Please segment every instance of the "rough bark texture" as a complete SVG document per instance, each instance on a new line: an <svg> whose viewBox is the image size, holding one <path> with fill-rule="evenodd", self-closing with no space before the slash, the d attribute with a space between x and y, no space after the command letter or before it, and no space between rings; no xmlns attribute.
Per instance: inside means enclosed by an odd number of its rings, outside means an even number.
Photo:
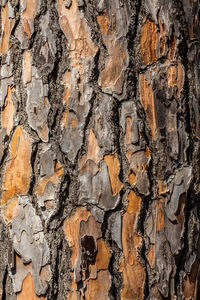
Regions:
<svg viewBox="0 0 200 300"><path fill-rule="evenodd" d="M200 299L200 245L199 241L200 149L200 68L200 13L199 0L1 0L0 65L0 105L1 109L0 152L1 217L0 222L0 295L2 300L69 299L73 300L114 299L187 299Z"/></svg>

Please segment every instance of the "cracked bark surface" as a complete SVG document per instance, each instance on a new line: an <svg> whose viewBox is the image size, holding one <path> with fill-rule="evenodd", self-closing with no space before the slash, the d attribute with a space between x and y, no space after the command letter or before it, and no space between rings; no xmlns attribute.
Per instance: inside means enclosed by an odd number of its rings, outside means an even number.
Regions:
<svg viewBox="0 0 200 300"><path fill-rule="evenodd" d="M1 214L0 219L0 299L12 300L37 299L47 300L140 299L200 300L200 216L199 211L200 181L200 8L198 0L114 0L1 0L0 17L0 197Z"/></svg>

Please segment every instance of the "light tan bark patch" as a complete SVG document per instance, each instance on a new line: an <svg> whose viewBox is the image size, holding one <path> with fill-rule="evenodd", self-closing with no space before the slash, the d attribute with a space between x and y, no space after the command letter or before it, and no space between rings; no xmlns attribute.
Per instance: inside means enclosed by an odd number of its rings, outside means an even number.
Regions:
<svg viewBox="0 0 200 300"><path fill-rule="evenodd" d="M134 186L137 180L137 178L136 174L132 171L131 170L128 176L129 182L131 185L132 186Z"/></svg>
<svg viewBox="0 0 200 300"><path fill-rule="evenodd" d="M4 207L3 211L4 219L7 225L15 216L19 215L19 212L18 199L14 197L15 198L13 198L7 202L5 206ZM18 212L17 210L18 208Z"/></svg>
<svg viewBox="0 0 200 300"><path fill-rule="evenodd" d="M1 9L2 27L2 32L0 42L0 54L4 55L9 48L10 44L10 37L11 31L13 27L14 23L14 19L9 18L8 4L7 2L4 8L2 5Z"/></svg>
<svg viewBox="0 0 200 300"><path fill-rule="evenodd" d="M26 2L26 7L24 11L22 13L23 32L22 35L24 36L28 36L28 38L30 38L32 34L31 22L33 22L35 17L36 17L38 6L39 3L38 0L21 0L21 4L23 4L23 6Z"/></svg>
<svg viewBox="0 0 200 300"><path fill-rule="evenodd" d="M12 91L14 91L15 90L10 88L12 87L8 86L8 90L7 95L4 102L4 108L1 114L1 124L2 128L5 128L6 130L7 135L9 136L11 131L13 128L13 119L15 111L15 107L12 100Z"/></svg>
<svg viewBox="0 0 200 300"><path fill-rule="evenodd" d="M92 56L96 53L97 49L90 37L89 30L85 21L80 12L76 1L72 0L72 4L69 10L66 8L63 0L58 0L57 2L60 21L61 27L64 33L69 40L70 50L71 65L74 67L78 67L82 65L80 59L84 59Z"/></svg>
<svg viewBox="0 0 200 300"><path fill-rule="evenodd" d="M155 113L154 100L152 87L150 83L145 79L145 74L140 74L139 80L140 82L140 98L143 106L146 112L148 122L151 130L153 140L154 138L155 140L156 132L156 126Z"/></svg>
<svg viewBox="0 0 200 300"><path fill-rule="evenodd" d="M118 175L119 175L120 170L120 166L118 157L116 153L113 155L108 155L104 156L104 159L107 165L108 169L108 171L110 179L112 190L113 195L114 195L118 194L121 190L123 186L123 185L119 179Z"/></svg>
<svg viewBox="0 0 200 300"><path fill-rule="evenodd" d="M98 164L100 160L99 152L100 150L97 139L94 134L93 130L91 128L90 131L88 139L88 144L87 159L91 159L92 160L98 165Z"/></svg>
<svg viewBox="0 0 200 300"><path fill-rule="evenodd" d="M180 97L180 94L183 87L185 77L184 70L182 63L178 59L178 63L169 67L168 70L167 76L168 80L168 85L171 86L177 86L177 96Z"/></svg>
<svg viewBox="0 0 200 300"><path fill-rule="evenodd" d="M110 256L111 256L110 250L106 243L103 239L99 239L97 242L98 252L97 251L96 261L95 265L98 270L103 270L108 269L108 265L110 260Z"/></svg>
<svg viewBox="0 0 200 300"><path fill-rule="evenodd" d="M102 299L109 300L108 293L108 292L110 288L111 281L110 276L108 270L103 270L99 272L98 273L98 278L95 280L90 280L87 282L87 286L85 294L85 300Z"/></svg>
<svg viewBox="0 0 200 300"><path fill-rule="evenodd" d="M150 264L151 268L153 268L155 263L155 245L151 245L147 256L148 260Z"/></svg>
<svg viewBox="0 0 200 300"><path fill-rule="evenodd" d="M133 122L131 117L127 117L126 120L126 131L125 138L125 142L127 145L131 144L131 134L132 124Z"/></svg>
<svg viewBox="0 0 200 300"><path fill-rule="evenodd" d="M161 200L157 200L157 221L156 230L159 231L163 229L164 227L164 215L162 207L163 203L163 201Z"/></svg>
<svg viewBox="0 0 200 300"><path fill-rule="evenodd" d="M30 273L28 273L28 274L24 280L22 284L22 288L21 292L17 294L17 300L28 300L26 299L33 300L43 300L47 299L43 297L38 297L35 293L33 281L33 279Z"/></svg>
<svg viewBox="0 0 200 300"><path fill-rule="evenodd" d="M157 49L158 38L156 30L156 24L148 19L147 19L143 25L142 27L140 41L140 50L142 58L145 64L148 64L156 61L157 59L156 49Z"/></svg>
<svg viewBox="0 0 200 300"><path fill-rule="evenodd" d="M134 191L130 191L127 197L128 201L127 212L129 213L133 213L137 214L140 210L141 206L141 199L140 197L136 195Z"/></svg>
<svg viewBox="0 0 200 300"><path fill-rule="evenodd" d="M31 52L29 50L25 50L24 54L23 55L23 75L22 73L23 84L26 85L26 84L31 82L32 78L32 61Z"/></svg>
<svg viewBox="0 0 200 300"><path fill-rule="evenodd" d="M141 237L137 235L134 231L135 221L135 213L126 213L123 217L122 240L124 257L123 258L120 265L120 270L123 274L123 283L124 287L121 293L121 299L142 299L144 294L143 295L143 291L145 280L145 271L141 264L139 260L137 251L137 247L141 245Z"/></svg>
<svg viewBox="0 0 200 300"><path fill-rule="evenodd" d="M161 195L166 193L167 191L166 184L162 181L159 180L157 183L158 187L158 194Z"/></svg>
<svg viewBox="0 0 200 300"><path fill-rule="evenodd" d="M32 140L23 128L22 126L18 126L15 130L11 141L10 148L10 159L7 165L3 179L1 203L4 204L10 199L14 197L14 196L26 194L28 192L32 171L30 160L31 156Z"/></svg>
<svg viewBox="0 0 200 300"><path fill-rule="evenodd" d="M103 34L108 34L109 30L110 22L108 17L106 13L104 11L104 13L98 16L97 17L97 21L99 25L100 29L101 30Z"/></svg>
<svg viewBox="0 0 200 300"><path fill-rule="evenodd" d="M120 265L120 270L123 276L123 288L121 294L121 299L126 300L138 299L142 299L144 295L143 291L144 287L145 279L145 271L143 267L140 262L138 255L138 247L141 246L142 238L134 230L135 226L137 213L139 212L140 207L141 199L135 195L135 193L131 191L128 195L128 199L129 203L127 208L127 212L123 215L122 233L122 237L123 255Z"/></svg>

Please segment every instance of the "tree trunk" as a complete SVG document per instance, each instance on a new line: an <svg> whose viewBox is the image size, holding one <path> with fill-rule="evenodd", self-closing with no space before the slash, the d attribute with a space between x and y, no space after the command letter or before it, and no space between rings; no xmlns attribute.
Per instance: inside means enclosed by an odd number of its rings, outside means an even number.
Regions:
<svg viewBox="0 0 200 300"><path fill-rule="evenodd" d="M7 300L64 299L68 300L119 299L127 300L142 299L200 299L200 246L199 242L200 148L200 106L199 102L200 82L200 13L198 0L32 0L1 0L1 35L0 39L1 75L0 105L1 109L0 152L1 173L0 180L1 189L0 252L0 299Z"/></svg>

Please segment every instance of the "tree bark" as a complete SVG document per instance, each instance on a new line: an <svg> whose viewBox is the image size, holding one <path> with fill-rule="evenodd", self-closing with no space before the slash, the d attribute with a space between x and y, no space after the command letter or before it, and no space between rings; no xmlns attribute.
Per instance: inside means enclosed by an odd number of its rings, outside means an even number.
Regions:
<svg viewBox="0 0 200 300"><path fill-rule="evenodd" d="M0 295L2 300L69 299L73 300L114 299L132 300L137 299L200 299L200 246L199 242L200 148L200 68L200 12L198 0L112 0L1 0L0 71L1 75L0 105L1 109L0 152L1 217L0 222Z"/></svg>

